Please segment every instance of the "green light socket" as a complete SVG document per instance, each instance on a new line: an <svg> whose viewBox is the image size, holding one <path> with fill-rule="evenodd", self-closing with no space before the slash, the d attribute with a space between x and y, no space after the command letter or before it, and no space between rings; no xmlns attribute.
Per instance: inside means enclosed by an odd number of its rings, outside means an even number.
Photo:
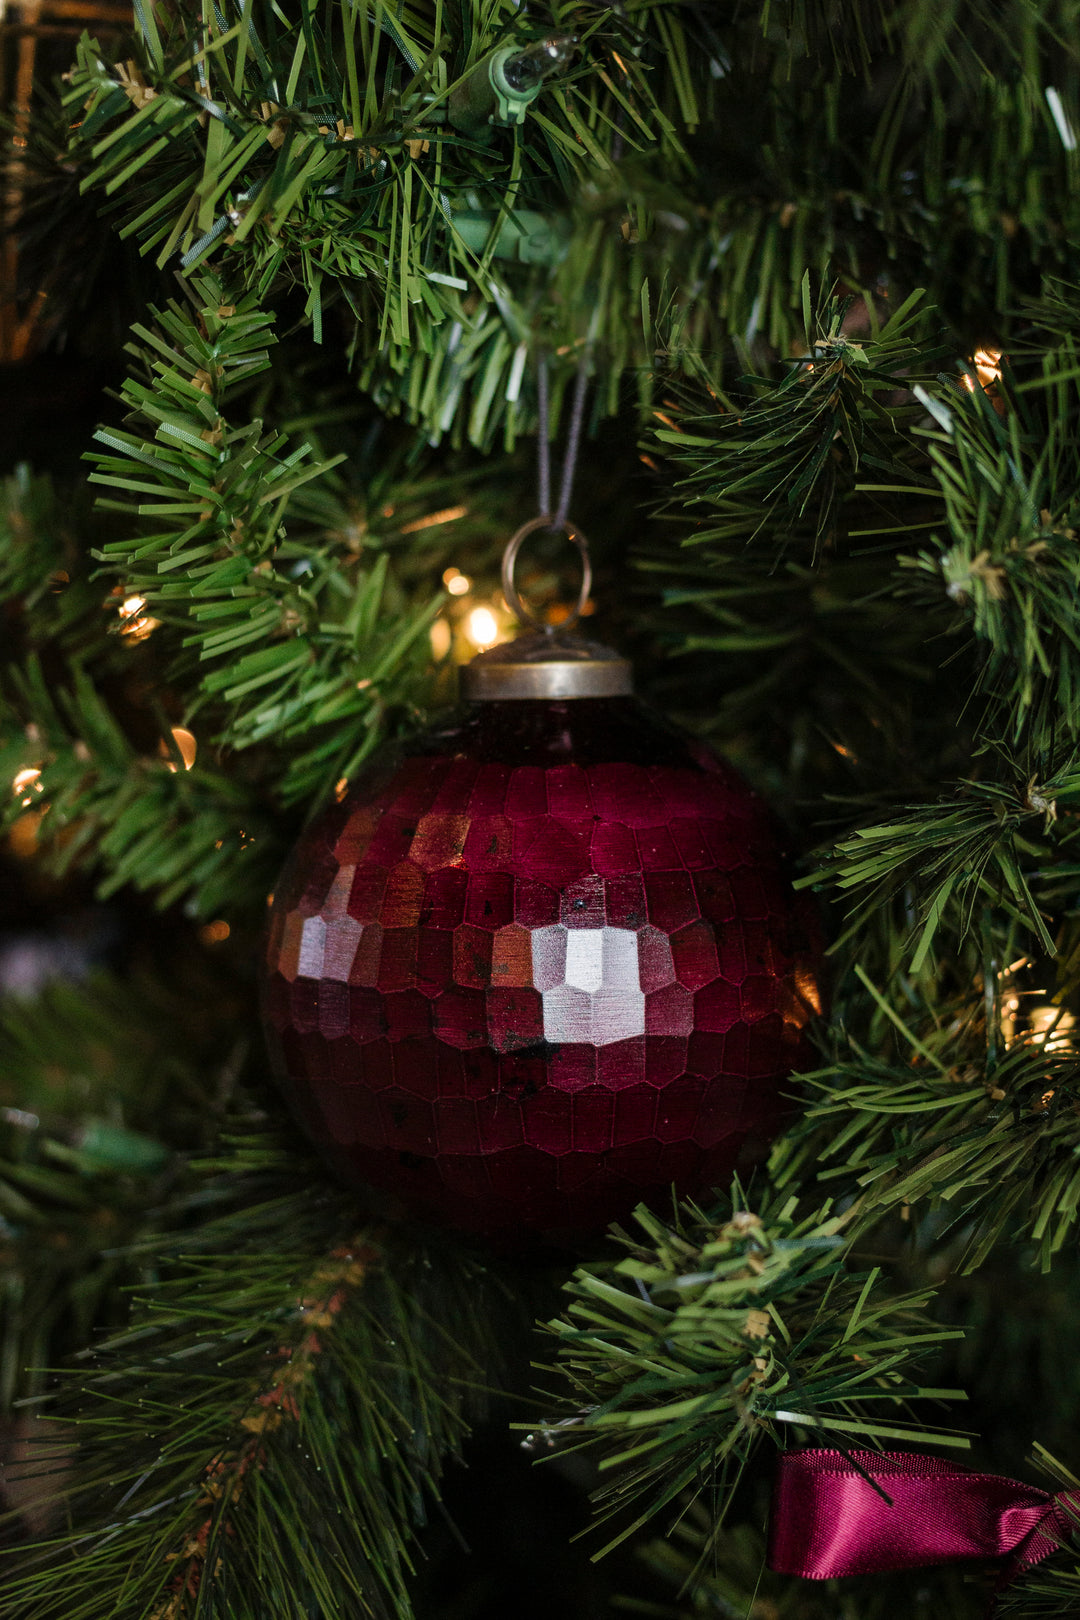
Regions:
<svg viewBox="0 0 1080 1620"><path fill-rule="evenodd" d="M528 108L540 93L546 78L568 64L578 43L574 37L553 36L524 47L520 44L503 46L479 62L449 98L447 119L455 127L480 136L493 125L513 126L523 124Z"/></svg>

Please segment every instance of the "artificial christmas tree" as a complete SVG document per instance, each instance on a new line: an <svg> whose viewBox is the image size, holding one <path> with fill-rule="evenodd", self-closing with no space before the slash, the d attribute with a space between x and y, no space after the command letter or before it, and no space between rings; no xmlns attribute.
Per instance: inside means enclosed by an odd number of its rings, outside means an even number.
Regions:
<svg viewBox="0 0 1080 1620"><path fill-rule="evenodd" d="M505 0L206 5L164 0L96 39L9 115L5 330L35 337L6 351L10 470L0 519L0 771L9 783L0 974L0 1375L5 1612L24 1620L264 1620L605 1612L774 1616L1057 1615L1080 1610L1077 1491L1078 911L1080 480L1075 245L1080 238L1080 7L1075 0L734 5L662 0L524 6ZM573 1172L612 1176L624 1138L555 1142L555 1209L528 1177L498 1196L571 1248L513 1248L455 1228L496 1137L466 1146L441 1192L388 1204L373 1153L425 1156L396 1080L345 1186L297 1134L261 1044L258 980L270 937L268 1016L289 1068L312 1087L316 1133L360 1139L334 1066L343 1005L429 1109L484 1016L483 1051L535 1048L544 1084L588 1047L600 1089L631 1095L646 1024L651 985L647 927L722 1001L724 947L746 951L755 900L709 915L710 939L680 940L695 920L624 917L611 887L655 869L697 895L695 873L729 878L763 828L768 804L829 941L829 1005L806 1025L806 1073L768 1054L772 1151L734 1176L720 1153L688 1202L666 1188L679 1154L652 1156L640 1207L573 1209ZM480 849L396 813L408 782L364 788L379 749L437 735L461 665L498 670L530 603L548 652L567 631L566 533L593 539L581 617L693 745L611 709L532 728L527 758L478 721L422 763L426 787L454 796L453 771L541 771L683 771L690 746L713 749L743 842L697 856L671 805L612 872L619 816L591 777L568 825L524 794ZM332 847L337 872L278 882L288 852L350 837L373 803L455 894L529 815L547 819L534 859L574 869L493 873L548 888L556 909L527 917L529 982L499 987L494 938L462 910L445 985L433 920L405 921L383 985L356 932L379 926L332 885L371 850ZM768 893L764 1019L802 1028L809 1003L770 833L754 856ZM975 1497L1027 1513L1020 1539L961 1532ZM422 974L454 1004L405 1054ZM21 48L62 11L18 9ZM503 589L499 553L522 523L529 536ZM575 900L605 899L571 949ZM765 1532L779 1449L783 1462L768 1570ZM569 446L554 498L547 439Z"/></svg>

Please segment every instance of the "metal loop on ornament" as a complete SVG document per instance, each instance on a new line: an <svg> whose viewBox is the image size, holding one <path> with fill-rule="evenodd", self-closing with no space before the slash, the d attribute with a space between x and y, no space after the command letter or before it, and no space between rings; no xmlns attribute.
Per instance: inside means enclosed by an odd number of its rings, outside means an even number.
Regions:
<svg viewBox="0 0 1080 1620"><path fill-rule="evenodd" d="M512 537L505 548L502 563L502 588L507 605L521 623L526 623L551 633L553 627L546 623L524 600L518 591L514 579L515 567L520 549L525 540L537 531L561 529L579 552L582 565L582 576L576 604L558 627L560 633L566 632L578 622L589 599L592 583L592 571L587 538L577 526L568 519L558 524L548 515L543 514L523 524Z"/></svg>

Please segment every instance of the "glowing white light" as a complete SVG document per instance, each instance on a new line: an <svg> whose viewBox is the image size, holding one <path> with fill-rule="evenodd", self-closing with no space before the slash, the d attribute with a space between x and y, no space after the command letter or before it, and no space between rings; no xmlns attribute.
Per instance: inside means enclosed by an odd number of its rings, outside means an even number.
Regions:
<svg viewBox="0 0 1080 1620"><path fill-rule="evenodd" d="M483 647L493 645L499 638L499 629L494 616L488 608L479 607L472 610L467 621L467 633L470 639L476 646Z"/></svg>
<svg viewBox="0 0 1080 1620"><path fill-rule="evenodd" d="M33 784L37 785L35 790L40 793L42 789L38 779L41 773L38 768L24 768L17 773L13 780L12 787L13 794L17 796L22 793ZM29 805L31 801L29 797L22 800L24 805Z"/></svg>

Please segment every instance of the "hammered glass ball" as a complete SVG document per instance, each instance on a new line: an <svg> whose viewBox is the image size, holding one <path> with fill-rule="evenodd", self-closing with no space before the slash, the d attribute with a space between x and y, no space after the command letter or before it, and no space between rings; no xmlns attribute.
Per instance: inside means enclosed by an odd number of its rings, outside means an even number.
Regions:
<svg viewBox="0 0 1080 1620"><path fill-rule="evenodd" d="M453 725L429 733L368 772L304 834L274 894L266 952L263 1008L274 1068L296 1113L336 1174L395 1209L472 1232L573 1241L627 1215L640 1200L662 1201L727 1183L747 1140L768 1141L782 1119L784 1082L803 1059L803 1029L817 1002L817 967L805 913L791 892L771 817L732 769L652 718L631 696L476 702Z"/></svg>

